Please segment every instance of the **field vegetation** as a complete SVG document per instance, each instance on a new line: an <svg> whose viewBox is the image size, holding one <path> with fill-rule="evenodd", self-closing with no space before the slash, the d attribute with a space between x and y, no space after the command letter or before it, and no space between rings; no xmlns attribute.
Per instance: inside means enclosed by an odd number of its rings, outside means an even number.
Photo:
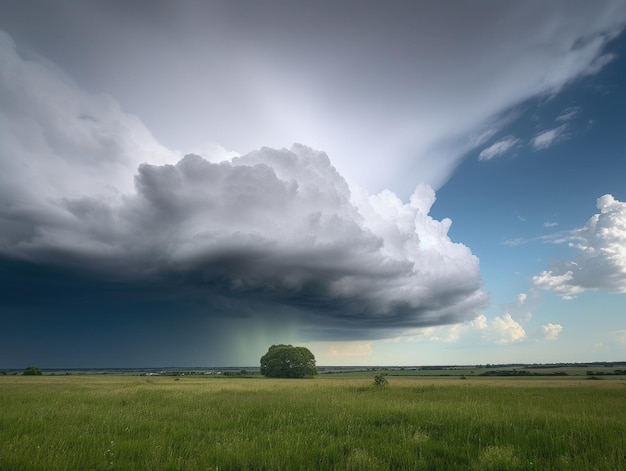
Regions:
<svg viewBox="0 0 626 471"><path fill-rule="evenodd" d="M0 376L0 469L5 470L345 470L446 470L459 469L492 470L609 470L626 469L626 379L615 375L595 382L584 377L510 378L473 376L466 379L442 377L387 376L387 387L376 387L373 373L321 375L314 379L281 379L211 376L202 377L128 376Z"/></svg>

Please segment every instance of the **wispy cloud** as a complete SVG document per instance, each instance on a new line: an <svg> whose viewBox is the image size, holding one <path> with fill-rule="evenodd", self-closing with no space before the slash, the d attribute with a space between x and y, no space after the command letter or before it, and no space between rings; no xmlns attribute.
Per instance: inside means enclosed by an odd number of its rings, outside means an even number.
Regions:
<svg viewBox="0 0 626 471"><path fill-rule="evenodd" d="M470 144L474 147L478 147L483 145L489 141L498 131L498 129L494 127L491 127L477 134L470 137Z"/></svg>
<svg viewBox="0 0 626 471"><path fill-rule="evenodd" d="M570 121L580 114L582 112L582 108L579 106L575 106L567 108L556 118L557 123L558 122L566 122Z"/></svg>
<svg viewBox="0 0 626 471"><path fill-rule="evenodd" d="M544 131L538 134L531 139L530 143L534 150L541 150L546 149L550 147L556 143L562 140L566 137L565 131L568 125L564 124L561 126Z"/></svg>
<svg viewBox="0 0 626 471"><path fill-rule="evenodd" d="M560 244L569 243L577 230L563 230L535 237L528 237L530 238L520 237L512 238L501 241L502 245L513 247L535 242L539 242L555 244ZM545 225L544 223L544 227L554 227L559 224Z"/></svg>
<svg viewBox="0 0 626 471"><path fill-rule="evenodd" d="M488 147L480 152L479 156L479 160L484 161L490 160L496 157L498 157L506 153L511 149L515 147L520 141L513 136L507 136Z"/></svg>
<svg viewBox="0 0 626 471"><path fill-rule="evenodd" d="M558 226L558 223L556 222L551 221L549 222L545 222L543 223L543 227L548 228L552 228Z"/></svg>
<svg viewBox="0 0 626 471"><path fill-rule="evenodd" d="M606 53L596 58L587 68L585 75L593 75L597 73L601 70L608 64L617 58L617 55L613 53Z"/></svg>
<svg viewBox="0 0 626 471"><path fill-rule="evenodd" d="M507 239L501 242L503 245L513 247L518 246L524 244L528 242L528 240L520 237L516 238Z"/></svg>

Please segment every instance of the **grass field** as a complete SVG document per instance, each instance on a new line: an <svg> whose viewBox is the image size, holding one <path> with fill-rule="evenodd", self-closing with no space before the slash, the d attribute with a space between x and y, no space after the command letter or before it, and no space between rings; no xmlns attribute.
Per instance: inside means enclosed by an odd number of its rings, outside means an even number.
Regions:
<svg viewBox="0 0 626 471"><path fill-rule="evenodd" d="M12 470L318 470L437 470L466 469L485 470L626 470L626 380L622 376L593 382L583 378L447 378L389 377L389 388L375 388L371 376L330 375L309 380L281 380L260 378L89 376L0 377L0 470Z"/></svg>

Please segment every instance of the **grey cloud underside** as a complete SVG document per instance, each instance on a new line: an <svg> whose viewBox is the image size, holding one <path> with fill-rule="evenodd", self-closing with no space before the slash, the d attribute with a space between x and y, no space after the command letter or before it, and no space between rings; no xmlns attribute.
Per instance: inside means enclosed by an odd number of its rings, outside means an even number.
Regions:
<svg viewBox="0 0 626 471"><path fill-rule="evenodd" d="M185 284L189 284L198 289L233 298L241 298L290 306L308 314L316 319L312 324L358 329L387 329L446 324L450 324L473 316L474 310L486 300L483 294L472 297L472 287L466 286L458 287L442 286L431 292L429 298L416 305L412 299L388 300L383 305L384 292L379 292L396 273L359 273L348 265L342 268L331 268L320 266L326 261L323 254L315 255L317 267L311 268L304 257L293 259L286 264L275 262L277 257L257 256L239 253L232 256L217 256L188 269L183 275ZM336 295L332 286L346 277L360 277L363 284L370 284L378 296L366 293L354 293L348 296ZM293 279L301 280L295 285Z"/></svg>

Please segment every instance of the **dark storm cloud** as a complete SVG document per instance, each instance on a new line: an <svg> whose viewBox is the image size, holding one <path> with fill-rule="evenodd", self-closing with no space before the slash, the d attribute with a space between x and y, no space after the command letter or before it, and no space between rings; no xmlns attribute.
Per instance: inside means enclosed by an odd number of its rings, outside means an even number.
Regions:
<svg viewBox="0 0 626 471"><path fill-rule="evenodd" d="M486 299L480 288L478 261L465 246L452 243L447 236L448 221L436 222L418 208L430 208L432 193L424 189L406 206L389 193L354 201L345 180L333 169L326 155L299 145L289 150L264 149L229 162L215 164L190 154L174 165L140 165L136 178L136 192L111 205L94 198L60 199L55 203L62 218L30 221L37 236L23 240L13 234L5 234L2 251L7 256L65 269L99 280L113 280L124 283L152 283L176 296L205 296L208 315L229 316L225 309L216 309L211 299L220 298L228 305L257 304L267 311L274 305L290 307L305 327L352 327L362 336L379 336L372 330L449 323L471 318Z"/></svg>
<svg viewBox="0 0 626 471"><path fill-rule="evenodd" d="M219 164L191 154L180 159L159 145L135 117L125 114L112 98L86 94L62 74L40 61L24 61L8 36L2 34L0 50L5 68L0 83L0 96L12 105L0 110L2 146L1 174L0 249L3 259L63 271L59 276L85 280L74 290L62 285L43 288L36 283L32 292L46 293L46 297L58 292L59 300L91 292L84 283L105 287L114 282L117 293L128 290L150 299L155 291L170 299L191 300L206 306L206 317L223 318L252 306L257 316L277 310L295 318L304 329L328 328L353 329L363 337L378 336L381 330L463 321L474 316L477 308L485 303L477 259L465 245L453 243L447 235L450 220L436 221L427 215L436 197L429 186L419 186L407 205L388 190L373 196L362 190L352 190L324 153L296 144L290 150L264 148ZM93 298L106 297L101 289L93 289ZM13 294L13 303L26 295Z"/></svg>

